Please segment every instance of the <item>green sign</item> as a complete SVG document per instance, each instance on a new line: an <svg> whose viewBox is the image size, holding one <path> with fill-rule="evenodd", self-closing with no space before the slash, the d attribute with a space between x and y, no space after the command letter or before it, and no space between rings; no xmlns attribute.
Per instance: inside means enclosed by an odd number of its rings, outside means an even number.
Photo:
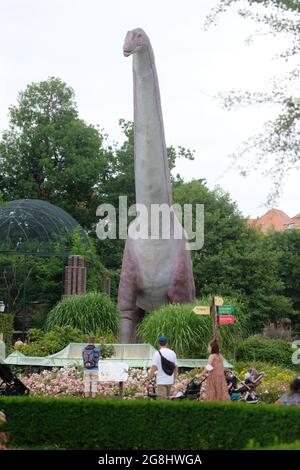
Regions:
<svg viewBox="0 0 300 470"><path fill-rule="evenodd" d="M217 309L219 315L226 315L233 314L235 311L235 307L231 305L221 305L223 306L218 306Z"/></svg>

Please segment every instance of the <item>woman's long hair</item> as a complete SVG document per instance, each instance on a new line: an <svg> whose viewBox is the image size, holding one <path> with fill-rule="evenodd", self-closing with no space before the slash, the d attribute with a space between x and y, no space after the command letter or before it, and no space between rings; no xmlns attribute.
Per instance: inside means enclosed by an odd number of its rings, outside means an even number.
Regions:
<svg viewBox="0 0 300 470"><path fill-rule="evenodd" d="M211 349L211 354L219 354L220 352L220 348L217 340L216 339L212 339L214 340L210 341L209 345Z"/></svg>

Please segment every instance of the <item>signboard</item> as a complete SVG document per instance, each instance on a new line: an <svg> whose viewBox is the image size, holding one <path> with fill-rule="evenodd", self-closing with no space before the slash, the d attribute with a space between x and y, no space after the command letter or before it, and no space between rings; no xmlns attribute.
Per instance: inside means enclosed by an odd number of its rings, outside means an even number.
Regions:
<svg viewBox="0 0 300 470"><path fill-rule="evenodd" d="M222 297L215 296L214 301L215 301L215 305L218 306L222 306L224 303L224 301Z"/></svg>
<svg viewBox="0 0 300 470"><path fill-rule="evenodd" d="M231 305L221 305L223 306L218 306L217 309L219 315L229 315L234 313L235 311L235 307Z"/></svg>
<svg viewBox="0 0 300 470"><path fill-rule="evenodd" d="M232 315L219 315L218 318L218 323L221 324L233 324L235 321L235 317Z"/></svg>
<svg viewBox="0 0 300 470"><path fill-rule="evenodd" d="M122 382L127 381L128 377L128 367L129 369L128 363L122 362L99 361L99 373L98 380L101 382Z"/></svg>
<svg viewBox="0 0 300 470"><path fill-rule="evenodd" d="M198 315L210 315L210 307L208 306L197 306L193 308L193 312Z"/></svg>

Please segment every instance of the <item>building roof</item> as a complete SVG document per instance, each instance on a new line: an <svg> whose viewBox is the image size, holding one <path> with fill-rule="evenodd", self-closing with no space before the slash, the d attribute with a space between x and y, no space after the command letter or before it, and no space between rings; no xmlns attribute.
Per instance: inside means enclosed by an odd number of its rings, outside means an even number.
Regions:
<svg viewBox="0 0 300 470"><path fill-rule="evenodd" d="M253 226L265 233L271 230L276 231L284 231L292 228L297 225L300 225L300 213L292 218L288 216L285 212L279 209L272 208L260 217L258 217L255 219L247 219L248 225Z"/></svg>

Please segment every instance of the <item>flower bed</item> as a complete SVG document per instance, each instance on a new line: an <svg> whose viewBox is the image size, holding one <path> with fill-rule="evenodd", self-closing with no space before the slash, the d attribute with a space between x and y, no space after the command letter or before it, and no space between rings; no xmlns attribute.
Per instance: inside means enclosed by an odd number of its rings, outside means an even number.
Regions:
<svg viewBox="0 0 300 470"><path fill-rule="evenodd" d="M83 394L83 374L82 370L72 367L59 369L45 370L40 373L36 373L21 378L24 383L30 390L31 395L36 396L52 396L57 397L66 396L81 397ZM142 398L147 396L147 388L145 382L147 375L147 371L143 369L129 369L128 379L124 384L124 389L123 391L125 399L133 399ZM98 395L110 397L118 396L119 392L119 387L117 382L98 382ZM191 377L197 373L197 370L193 370L192 372L181 374L178 378L173 388L174 395L179 391L184 391Z"/></svg>
<svg viewBox="0 0 300 470"><path fill-rule="evenodd" d="M0 450L7 450L6 444L8 441L8 437L6 433L2 432L0 432ZM0 412L0 426L6 423L6 418L5 414L1 411Z"/></svg>
<svg viewBox="0 0 300 470"><path fill-rule="evenodd" d="M45 370L39 374L35 373L27 377L21 379L30 390L32 396L50 396L59 397L64 396L83 397L83 371L74 367L69 368ZM256 369L265 371L265 376L257 391L262 402L269 403L274 403L278 398L289 390L289 386L295 375L294 371L277 366L264 363L254 363L250 365ZM135 399L147 397L147 388L145 383L147 371L143 369L129 369L128 380L124 383L124 387L123 391L125 399ZM200 373L199 368L179 375L171 393L175 395L179 392L184 392L191 378ZM98 382L98 395L106 397L113 397L119 395L119 387L117 382ZM249 364L241 363L237 363L235 369L238 376L242 379L249 368Z"/></svg>
<svg viewBox="0 0 300 470"><path fill-rule="evenodd" d="M284 393L288 392L290 384L295 377L295 372L291 370L284 367L266 363L261 362L251 363L251 367L255 367L258 371L264 371L265 375L262 381L261 385L258 385L257 392L262 402L269 403L273 403L281 397ZM236 363L235 370L238 376L243 379L245 374L249 368L249 364L243 363Z"/></svg>

